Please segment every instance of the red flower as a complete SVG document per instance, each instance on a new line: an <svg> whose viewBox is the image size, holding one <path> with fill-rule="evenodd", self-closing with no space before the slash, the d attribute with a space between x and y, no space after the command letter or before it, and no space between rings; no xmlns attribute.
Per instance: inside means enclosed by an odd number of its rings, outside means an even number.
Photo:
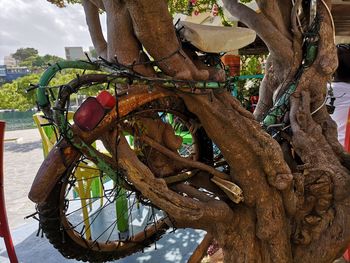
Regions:
<svg viewBox="0 0 350 263"><path fill-rule="evenodd" d="M218 16L219 10L218 5L217 4L213 4L213 6L211 12L213 16Z"/></svg>
<svg viewBox="0 0 350 263"><path fill-rule="evenodd" d="M216 240L214 240L210 246L209 246L207 250L207 254L210 256L214 255L219 249L220 248Z"/></svg>

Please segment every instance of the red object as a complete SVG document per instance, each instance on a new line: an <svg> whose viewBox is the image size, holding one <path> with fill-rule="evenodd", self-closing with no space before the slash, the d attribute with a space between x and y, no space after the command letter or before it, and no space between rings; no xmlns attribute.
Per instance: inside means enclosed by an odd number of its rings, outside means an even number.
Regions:
<svg viewBox="0 0 350 263"><path fill-rule="evenodd" d="M82 130L86 131L90 131L92 130L98 125L105 115L105 110L103 106L98 102L96 98L92 97L88 97L82 104L79 108L74 115L73 119L75 124Z"/></svg>
<svg viewBox="0 0 350 263"><path fill-rule="evenodd" d="M240 74L240 57L237 55L231 55L229 54L222 57L222 61L224 64L224 65L229 67L230 76L239 76Z"/></svg>
<svg viewBox="0 0 350 263"><path fill-rule="evenodd" d="M112 109L116 104L116 98L107 91L104 90L96 97L97 101L106 109Z"/></svg>
<svg viewBox="0 0 350 263"><path fill-rule="evenodd" d="M209 246L207 250L207 254L210 256L213 256L220 248L216 240L213 240L213 241L210 246Z"/></svg>
<svg viewBox="0 0 350 263"><path fill-rule="evenodd" d="M350 110L349 108L347 121L345 135L344 149L348 152L350 152ZM350 244L347 249L343 255L344 259L348 262L350 261Z"/></svg>
<svg viewBox="0 0 350 263"><path fill-rule="evenodd" d="M348 152L350 152L350 108L349 108L347 121L346 126L345 134L344 149Z"/></svg>
<svg viewBox="0 0 350 263"><path fill-rule="evenodd" d="M219 10L218 5L217 4L213 4L212 11L211 11L213 16L218 16Z"/></svg>
<svg viewBox="0 0 350 263"><path fill-rule="evenodd" d="M349 108L347 121L345 133L344 149L348 152L350 152L350 108ZM344 259L348 262L350 262L350 244L347 249L343 255Z"/></svg>
<svg viewBox="0 0 350 263"><path fill-rule="evenodd" d="M4 238L5 244L6 245L7 253L11 263L18 263L18 261L13 244L8 224L6 209L5 203L4 188L3 181L4 177L3 170L3 144L4 138L5 122L1 121L0 122L0 236Z"/></svg>
<svg viewBox="0 0 350 263"><path fill-rule="evenodd" d="M257 105L259 98L259 96L251 96L250 99L251 112L255 112L254 111Z"/></svg>
<svg viewBox="0 0 350 263"><path fill-rule="evenodd" d="M350 260L350 250L349 252L350 246L348 246L348 247L344 254L343 253L343 257L348 263Z"/></svg>

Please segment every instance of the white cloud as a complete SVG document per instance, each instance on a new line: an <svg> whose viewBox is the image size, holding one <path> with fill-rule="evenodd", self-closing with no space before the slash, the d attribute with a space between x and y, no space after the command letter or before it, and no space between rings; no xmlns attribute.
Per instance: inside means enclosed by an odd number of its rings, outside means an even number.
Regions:
<svg viewBox="0 0 350 263"><path fill-rule="evenodd" d="M82 46L86 50L92 45L86 24L83 9L80 5L71 5L66 8L60 9L44 0L34 0L30 1L24 0L0 0L1 11L0 14L0 64L2 64L3 57L15 52L18 48L25 47L32 47L38 49L39 54L52 54L64 57L64 46ZM105 18L104 15L101 22L104 29Z"/></svg>

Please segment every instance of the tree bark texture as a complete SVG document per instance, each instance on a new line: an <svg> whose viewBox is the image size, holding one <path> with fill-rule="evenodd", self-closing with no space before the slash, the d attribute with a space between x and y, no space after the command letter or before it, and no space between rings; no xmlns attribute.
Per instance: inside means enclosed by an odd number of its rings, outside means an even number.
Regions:
<svg viewBox="0 0 350 263"><path fill-rule="evenodd" d="M320 17L320 37L317 57L311 67L305 70L290 100L290 108L287 114L292 133L281 145L262 129L259 122L285 90L297 71L302 61L302 38L296 12L302 1L294 1L262 0L257 1L261 12L257 13L234 0L223 0L225 6L231 13L257 32L269 48L270 53L266 66L266 73L260 89L260 100L254 115L243 109L238 101L227 92L212 91L176 94L183 99L189 110L197 116L208 135L218 147L230 166L230 180L243 188L244 202L237 205L224 198L218 200L205 195L188 184L169 188L161 178L157 178L156 172L140 162L123 139L119 145L119 165L128 172L128 178L140 192L172 217L177 227L188 227L204 229L216 239L223 250L225 262L330 262L340 256L350 241L349 198L350 181L347 155L337 140L336 125L331 119L323 103L326 95L326 85L337 65L331 21L324 5L318 0L318 10ZM116 0L90 1L84 0L83 4L91 36L97 51L101 56L131 67L138 73L148 76L157 75L149 62L151 56L163 73L176 79L193 80L208 80L213 74L209 74L209 70L197 67L188 54L183 50L175 32L165 0ZM97 13L101 5L107 13L107 42L103 39Z"/></svg>

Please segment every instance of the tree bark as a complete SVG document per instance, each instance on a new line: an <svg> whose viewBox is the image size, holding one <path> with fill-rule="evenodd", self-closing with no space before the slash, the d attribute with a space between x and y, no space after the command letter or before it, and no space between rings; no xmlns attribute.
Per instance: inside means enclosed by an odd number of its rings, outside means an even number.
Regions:
<svg viewBox="0 0 350 263"><path fill-rule="evenodd" d="M208 135L219 148L230 167L229 179L243 189L244 203L236 205L224 198L218 200L205 196L190 185L178 185L169 189L162 178L157 178L152 170L140 162L123 138L118 146L119 165L128 172L128 179L140 192L172 217L177 227L201 228L214 236L223 250L225 262L331 262L341 254L350 240L349 195L350 180L348 158L336 137L336 125L331 119L323 103L326 95L326 85L337 65L331 21L324 5L318 0L318 11L321 18L320 25L318 52L315 62L305 70L291 99L287 117L291 126L291 132L281 145L262 129L259 123L274 103L289 86L302 62L302 35L297 19L297 8L301 1L297 0L294 7L290 2L257 0L261 13L256 13L235 0L224 0L225 6L231 13L258 33L270 50L265 77L260 90L260 99L254 116L242 108L239 102L227 92L203 92L185 93L172 91L183 99L188 109L197 116ZM155 76L154 70L147 64L137 64L148 60L143 51L143 47L155 61L164 74L177 79L194 80L206 80L210 77L207 69L199 69L182 49L172 24L172 19L167 9L166 1L137 0L113 1L103 0L107 15L108 58L113 61L115 55L119 63L129 66L135 63L134 70L142 75ZM84 0L84 8L95 47L102 51L103 44L96 17L96 8Z"/></svg>
<svg viewBox="0 0 350 263"><path fill-rule="evenodd" d="M137 37L148 52L155 60L164 73L168 75L173 76L178 79L186 79L205 80L209 78L209 72L206 70L199 70L183 50L176 35L173 27L172 18L167 10L167 5L166 1L160 1L144 0L140 1L126 0L126 4L131 16L133 23L134 31ZM156 45L153 43L159 43Z"/></svg>
<svg viewBox="0 0 350 263"><path fill-rule="evenodd" d="M98 55L106 59L107 57L107 43L103 35L99 17L99 12L98 8L95 4L88 0L83 0L82 3L84 10L89 31L92 41Z"/></svg>
<svg viewBox="0 0 350 263"><path fill-rule="evenodd" d="M118 1L102 0L105 7L107 16L107 25L108 53L108 58L111 62L117 60L118 63L132 67L133 70L138 73L147 76L154 76L155 74L153 68L149 65L142 63L148 61L148 57L143 52L141 44L135 36L129 12L125 5L124 1L116 0Z"/></svg>

